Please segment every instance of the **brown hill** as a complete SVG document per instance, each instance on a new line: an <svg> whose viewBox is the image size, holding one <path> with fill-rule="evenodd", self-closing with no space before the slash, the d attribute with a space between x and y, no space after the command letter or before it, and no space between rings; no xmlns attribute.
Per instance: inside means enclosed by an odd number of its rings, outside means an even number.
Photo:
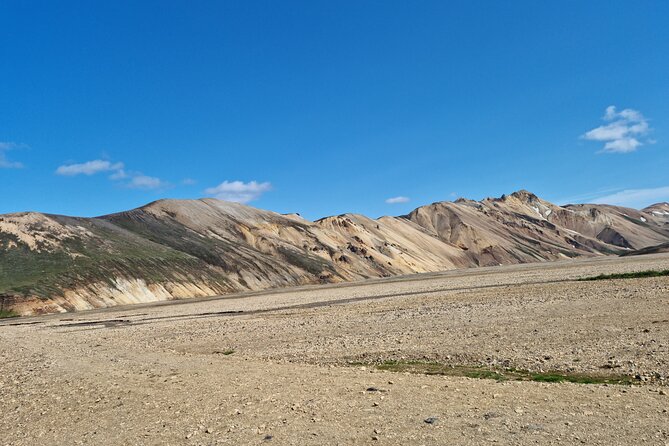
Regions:
<svg viewBox="0 0 669 446"><path fill-rule="evenodd" d="M644 213L647 219L655 223L660 225L665 228L669 228L669 203L665 202L657 203L642 209L641 213Z"/></svg>
<svg viewBox="0 0 669 446"><path fill-rule="evenodd" d="M467 267L545 261L582 256L620 254L669 242L669 230L662 205L639 210L605 205L554 205L525 190L480 202L463 199L420 207L405 216L373 219L357 214L338 215L311 222L296 214L286 215L213 199L187 200L161 200L133 210L96 218L77 218L33 213L0 215L0 308L23 314L77 310L123 304L317 283L334 282Z"/></svg>

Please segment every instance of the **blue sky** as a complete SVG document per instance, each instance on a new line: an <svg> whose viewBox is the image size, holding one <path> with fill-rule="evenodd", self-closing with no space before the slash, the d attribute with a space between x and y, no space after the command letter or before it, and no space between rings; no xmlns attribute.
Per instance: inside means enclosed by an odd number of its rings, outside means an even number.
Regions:
<svg viewBox="0 0 669 446"><path fill-rule="evenodd" d="M34 2L27 0L6 0L0 3L0 213L30 210L89 216L129 209L159 198L222 197L281 212L299 212L309 218L354 211L372 216L402 214L422 204L463 196L478 199L524 188L554 202L612 201L636 207L669 199L669 1L513 1L408 2L240 1L128 1Z"/></svg>

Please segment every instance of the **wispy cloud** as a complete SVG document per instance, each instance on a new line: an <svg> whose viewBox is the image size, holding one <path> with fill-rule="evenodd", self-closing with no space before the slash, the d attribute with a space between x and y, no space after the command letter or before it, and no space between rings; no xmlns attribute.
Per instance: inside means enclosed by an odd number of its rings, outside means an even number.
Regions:
<svg viewBox="0 0 669 446"><path fill-rule="evenodd" d="M581 194L569 196L564 198L559 198L553 201L556 204L562 206L567 204L580 203L592 203L595 199L603 196L610 195L621 190L621 188L601 188L597 190Z"/></svg>
<svg viewBox="0 0 669 446"><path fill-rule="evenodd" d="M126 183L126 187L136 189L158 189L167 187L169 184L156 177L147 176L142 174L136 174Z"/></svg>
<svg viewBox="0 0 669 446"><path fill-rule="evenodd" d="M190 178L185 178L180 182L184 185L186 185L188 186L196 184L198 182L194 179Z"/></svg>
<svg viewBox="0 0 669 446"><path fill-rule="evenodd" d="M609 204L630 207L639 209L658 202L669 201L669 186L661 186L663 187L639 189L629 189L623 190L610 194L598 197L591 201L594 203Z"/></svg>
<svg viewBox="0 0 669 446"><path fill-rule="evenodd" d="M26 145L9 142L0 142L0 168L22 168L23 164L19 162L13 161L8 160L6 154L7 151L23 147Z"/></svg>
<svg viewBox="0 0 669 446"><path fill-rule="evenodd" d="M631 109L626 109L617 111L615 106L610 106L606 108L605 114L602 119L608 123L595 128L587 132L581 136L583 139L597 141L605 143L602 152L615 153L627 153L635 151L645 143L653 143L645 138L651 130L649 126L648 121L639 111Z"/></svg>
<svg viewBox="0 0 669 446"><path fill-rule="evenodd" d="M260 183L253 181L246 183L239 181L228 181L226 180L217 186L205 189L205 193L214 197L222 200L243 203L247 203L257 199L263 194L271 190L271 183L267 182Z"/></svg>
<svg viewBox="0 0 669 446"><path fill-rule="evenodd" d="M89 176L102 172L116 171L115 175L119 172L123 172L124 164L120 162L115 163L105 160L98 160L100 159L77 164L68 164L59 166L56 171L56 174L66 176L86 175Z"/></svg>
<svg viewBox="0 0 669 446"><path fill-rule="evenodd" d="M385 200L385 203L392 204L396 204L409 202L411 200L407 197L403 196L399 196L395 197L392 197Z"/></svg>
<svg viewBox="0 0 669 446"><path fill-rule="evenodd" d="M128 178L129 175L123 168L119 169L109 176L110 179L115 180L122 180Z"/></svg>
<svg viewBox="0 0 669 446"><path fill-rule="evenodd" d="M146 190L167 188L170 184L156 177L148 176L140 172L130 171L125 171L125 166L123 162L113 162L106 160L97 159L81 163L60 165L56 170L56 175L69 176L83 175L90 176L101 173L110 173L109 179L120 183L124 187L132 189L141 189Z"/></svg>

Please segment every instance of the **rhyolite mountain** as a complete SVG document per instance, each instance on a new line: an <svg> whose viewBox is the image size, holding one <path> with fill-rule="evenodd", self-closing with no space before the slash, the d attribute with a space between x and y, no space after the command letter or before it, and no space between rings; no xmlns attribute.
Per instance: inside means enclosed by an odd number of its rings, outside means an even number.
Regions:
<svg viewBox="0 0 669 446"><path fill-rule="evenodd" d="M523 190L508 195L476 201L464 199L421 206L405 216L372 219L358 214L344 214L309 222L296 214L285 215L210 198L195 200L160 200L134 210L93 218L80 218L31 212L0 215L0 307L21 314L73 311L124 304L213 295L296 285L337 282L458 268L546 261L584 256L619 255L669 243L669 204L657 204L641 210L600 204L556 205Z"/></svg>

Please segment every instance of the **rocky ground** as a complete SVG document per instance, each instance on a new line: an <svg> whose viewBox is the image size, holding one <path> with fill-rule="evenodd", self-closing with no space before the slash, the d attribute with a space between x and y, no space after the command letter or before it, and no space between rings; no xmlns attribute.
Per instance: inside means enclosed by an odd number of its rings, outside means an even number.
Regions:
<svg viewBox="0 0 669 446"><path fill-rule="evenodd" d="M307 445L394 444L398 445L467 444L669 444L669 277L591 281L573 279L600 274L669 268L669 254L595 259L454 271L330 286L309 287L57 315L0 320L0 445L73 444L147 445L280 444ZM378 370L378 365L391 360L401 364L438 364L479 370L513 369L598 378L630 376L634 385L586 384L483 379Z"/></svg>

